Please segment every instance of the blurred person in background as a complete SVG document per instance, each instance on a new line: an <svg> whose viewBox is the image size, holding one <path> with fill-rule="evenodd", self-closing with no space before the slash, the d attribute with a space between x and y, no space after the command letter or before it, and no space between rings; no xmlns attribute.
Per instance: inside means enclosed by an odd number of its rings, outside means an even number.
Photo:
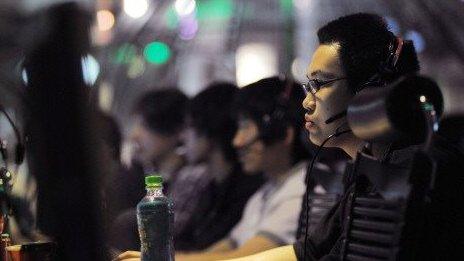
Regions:
<svg viewBox="0 0 464 261"><path fill-rule="evenodd" d="M174 88L165 88L167 89L149 91L142 95L136 102L133 109L133 115L134 121L129 138L133 148L133 163L127 176L120 180L115 180L121 188L121 195L127 194L128 199L121 199L131 204L112 221L109 237L111 247L116 251L127 249L139 249L140 241L138 233L135 207L145 194L144 175L156 173L163 177L164 193L170 196L170 186L174 183L179 171L185 165L185 160L178 150L181 145L181 134L185 124L185 117L188 99L183 93ZM142 172L136 171L139 167L143 168Z"/></svg>
<svg viewBox="0 0 464 261"><path fill-rule="evenodd" d="M263 182L262 175L244 175L238 162L236 152L232 145L232 140L237 128L231 112L231 105L238 89L234 84L217 82L207 86L205 90L196 95L189 103L187 115L187 126L183 134L183 144L188 165L181 170L172 190L171 197L174 203L175 219L175 233L174 237L175 249L182 251L202 250L226 236L241 218L244 207L249 198L259 187Z"/></svg>
<svg viewBox="0 0 464 261"><path fill-rule="evenodd" d="M281 79L277 77L263 79L239 90L233 106L237 119L238 128L233 139L233 145L237 150L239 159L245 172L250 174L262 172L267 179L266 183L253 195L247 203L241 219L228 235L204 251L200 252L176 255L176 260L180 261L189 260L218 260L248 255L283 245L293 243L295 239L302 199L305 189L304 178L307 165L306 158L308 154L300 139L303 121L303 110L300 105L304 96L301 86L290 80ZM118 260L130 260L140 257L140 252L129 251L119 256Z"/></svg>
<svg viewBox="0 0 464 261"><path fill-rule="evenodd" d="M168 192L170 183L175 179L176 173L184 164L184 159L176 150L181 144L181 135L185 122L185 117L188 99L183 93L174 88L152 91L144 94L136 103L134 107L134 123L130 135L130 140L133 146L133 159L142 165L145 173L150 174L155 172L162 176L165 190Z"/></svg>

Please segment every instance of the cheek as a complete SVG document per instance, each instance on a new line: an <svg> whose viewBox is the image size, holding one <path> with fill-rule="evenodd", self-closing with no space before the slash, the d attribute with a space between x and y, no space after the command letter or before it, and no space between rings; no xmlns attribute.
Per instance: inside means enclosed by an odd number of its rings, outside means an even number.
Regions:
<svg viewBox="0 0 464 261"><path fill-rule="evenodd" d="M205 155L209 150L209 146L207 141L203 140L198 140L198 142L196 144L196 154L199 156Z"/></svg>
<svg viewBox="0 0 464 261"><path fill-rule="evenodd" d="M264 147L259 143L255 145L252 150L252 159L255 165L261 166L262 162L265 160L264 157Z"/></svg>
<svg viewBox="0 0 464 261"><path fill-rule="evenodd" d="M318 104L319 110L319 114L325 119L334 116L334 115L339 113L346 109L348 104L349 98L344 96L345 95L334 95L334 93L331 93L327 95L322 99L320 99Z"/></svg>
<svg viewBox="0 0 464 261"><path fill-rule="evenodd" d="M150 143L146 143L152 148L150 150L156 153L162 153L167 150L171 148L170 142L169 140L162 137L155 136L157 137L153 139L152 139Z"/></svg>
<svg viewBox="0 0 464 261"><path fill-rule="evenodd" d="M316 121L319 125L323 123L330 115L332 111L332 106L329 105L331 104L324 100L318 100L316 103L314 114Z"/></svg>

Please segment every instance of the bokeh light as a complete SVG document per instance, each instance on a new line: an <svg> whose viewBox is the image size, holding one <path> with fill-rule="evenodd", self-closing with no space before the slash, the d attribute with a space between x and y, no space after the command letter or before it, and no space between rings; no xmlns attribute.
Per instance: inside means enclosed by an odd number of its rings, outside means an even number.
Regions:
<svg viewBox="0 0 464 261"><path fill-rule="evenodd" d="M168 45L162 42L156 41L146 45L143 53L145 58L149 63L158 64L158 65L166 63L169 59L171 55L171 51Z"/></svg>
<svg viewBox="0 0 464 261"><path fill-rule="evenodd" d="M113 14L113 13L108 10L99 10L97 13L96 18L98 29L101 31L107 31L111 29L114 26L115 22L115 18Z"/></svg>
<svg viewBox="0 0 464 261"><path fill-rule="evenodd" d="M250 44L245 44L239 47L236 53L236 74L237 84L241 87L254 82L260 79L277 74L278 70L277 54L274 46L268 43L248 43Z"/></svg>
<svg viewBox="0 0 464 261"><path fill-rule="evenodd" d="M25 68L23 68L21 72L21 76L24 84L27 86L28 82L28 76L27 72Z"/></svg>
<svg viewBox="0 0 464 261"><path fill-rule="evenodd" d="M129 64L128 68L127 73L128 78L133 79L134 79L142 75L145 71L145 62L142 56L135 56L131 61Z"/></svg>
<svg viewBox="0 0 464 261"><path fill-rule="evenodd" d="M205 0L197 3L196 16L199 21L206 20L211 20L220 19L218 20L228 19L232 17L234 10L234 5L233 1L229 0Z"/></svg>
<svg viewBox="0 0 464 261"><path fill-rule="evenodd" d="M420 53L424 51L426 47L426 42L422 34L417 31L413 30L411 30L405 33L404 38L407 40L412 40L414 44L414 46L417 52Z"/></svg>
<svg viewBox="0 0 464 261"><path fill-rule="evenodd" d="M82 67L83 79L86 84L90 86L94 85L97 79L100 72L100 66L97 60L91 55L89 54L82 58L81 63Z"/></svg>
<svg viewBox="0 0 464 261"><path fill-rule="evenodd" d="M176 11L179 16L183 16L188 15L193 13L196 7L196 1L194 0L176 0L175 4L174 5Z"/></svg>
<svg viewBox="0 0 464 261"><path fill-rule="evenodd" d="M182 18L181 23L179 34L179 37L184 40L190 40L194 38L198 30L198 22L192 14L191 16L185 17Z"/></svg>
<svg viewBox="0 0 464 261"><path fill-rule="evenodd" d="M126 44L123 44L115 51L113 59L113 62L117 64L128 64L135 56L137 52L137 51L136 47L132 44L128 43L124 43Z"/></svg>
<svg viewBox="0 0 464 261"><path fill-rule="evenodd" d="M391 17L385 17L385 21L387 22L388 27L395 35L399 35L401 31L401 28L399 24L396 19L395 19Z"/></svg>
<svg viewBox="0 0 464 261"><path fill-rule="evenodd" d="M145 15L148 10L149 4L148 5L148 0L123 0L123 9L126 14L134 19L139 18Z"/></svg>

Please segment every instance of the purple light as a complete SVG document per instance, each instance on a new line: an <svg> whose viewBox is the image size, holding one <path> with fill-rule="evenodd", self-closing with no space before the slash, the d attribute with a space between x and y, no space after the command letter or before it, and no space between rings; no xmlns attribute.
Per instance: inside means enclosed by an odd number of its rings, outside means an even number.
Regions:
<svg viewBox="0 0 464 261"><path fill-rule="evenodd" d="M195 18L194 16L186 16L181 19L180 24L180 28L179 37L184 40L190 40L194 38L198 30L198 22Z"/></svg>

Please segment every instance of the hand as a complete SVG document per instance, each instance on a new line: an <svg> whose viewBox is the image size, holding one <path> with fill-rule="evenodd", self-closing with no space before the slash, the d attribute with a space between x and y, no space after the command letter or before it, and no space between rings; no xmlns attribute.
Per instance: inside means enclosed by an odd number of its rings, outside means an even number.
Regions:
<svg viewBox="0 0 464 261"><path fill-rule="evenodd" d="M112 261L123 261L121 260L128 261L140 261L141 256L140 252L136 251L126 251L120 255L115 259Z"/></svg>

